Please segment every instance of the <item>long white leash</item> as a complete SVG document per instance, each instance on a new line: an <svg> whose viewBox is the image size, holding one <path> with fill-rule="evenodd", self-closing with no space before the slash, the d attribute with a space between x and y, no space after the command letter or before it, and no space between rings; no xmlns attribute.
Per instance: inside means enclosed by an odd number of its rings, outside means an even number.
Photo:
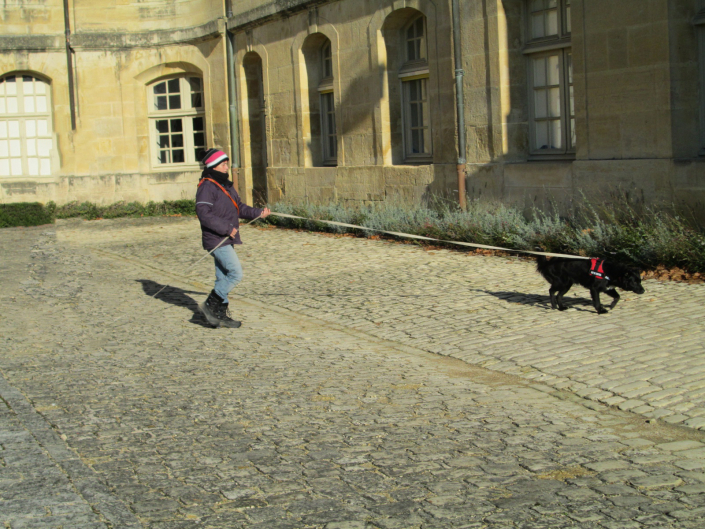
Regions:
<svg viewBox="0 0 705 529"><path fill-rule="evenodd" d="M396 237L427 241L445 244L449 244L481 249L538 255L553 257L563 257L577 259L590 259L589 257L543 252L513 249L501 247L441 239L399 232L395 232L334 221L314 219L276 212L272 212L269 214L281 217L308 221L324 223L332 226L336 226L375 232L390 235ZM185 272L189 272L199 263L224 244L231 236L226 236L217 246L193 263ZM154 298L165 289L169 287L168 283L150 297ZM172 307L176 305L170 305L148 314L147 316ZM261 217L261 215L242 225L243 226L253 223ZM126 316L122 316L113 321L113 325L118 321Z"/></svg>
<svg viewBox="0 0 705 529"><path fill-rule="evenodd" d="M590 259L590 257L544 252L531 251L514 249L457 241L439 239L423 236L399 232L395 232L345 223L334 221L313 219L282 213L272 212L269 214L281 217L324 223L330 225L357 229L381 233L397 237L428 241L446 244L450 244L481 249L494 250L535 255L540 255L552 257L562 257L576 259Z"/></svg>

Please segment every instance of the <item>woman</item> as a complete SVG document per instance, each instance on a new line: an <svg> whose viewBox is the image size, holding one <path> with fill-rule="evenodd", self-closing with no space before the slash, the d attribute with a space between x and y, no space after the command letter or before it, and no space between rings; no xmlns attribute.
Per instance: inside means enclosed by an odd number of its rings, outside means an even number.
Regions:
<svg viewBox="0 0 705 529"><path fill-rule="evenodd" d="M239 218L251 219L264 218L270 214L270 210L252 207L243 203L228 176L228 157L223 151L216 149L209 149L202 160L205 167L196 194L196 212L201 225L203 248L208 251L214 250L212 254L215 261L215 285L205 302L198 307L209 323L215 327L239 328L241 323L230 318L228 294L242 279L242 268L233 246L242 244L239 232ZM227 235L227 240L220 244Z"/></svg>

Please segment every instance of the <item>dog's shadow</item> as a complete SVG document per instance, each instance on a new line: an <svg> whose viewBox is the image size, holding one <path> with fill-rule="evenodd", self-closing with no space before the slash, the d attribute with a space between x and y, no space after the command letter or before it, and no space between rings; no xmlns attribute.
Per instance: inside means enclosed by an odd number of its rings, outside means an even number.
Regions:
<svg viewBox="0 0 705 529"><path fill-rule="evenodd" d="M141 279L136 281L141 283L144 293L148 296L157 299L166 303L189 309L193 314L188 322L205 327L211 327L208 323L202 316L198 308L198 303L187 294L193 294L206 296L208 293L196 291L187 291L176 287L163 285L151 280ZM160 293L155 296L156 292ZM158 291L164 288L161 292Z"/></svg>
<svg viewBox="0 0 705 529"><path fill-rule="evenodd" d="M526 294L518 292L502 291L495 292L484 290L484 292L509 303L534 306L546 310L553 310L551 306L550 296L546 295L530 294ZM591 299L579 297L564 297L563 300L568 309L573 308L579 311L594 311ZM588 308L583 308L584 305Z"/></svg>

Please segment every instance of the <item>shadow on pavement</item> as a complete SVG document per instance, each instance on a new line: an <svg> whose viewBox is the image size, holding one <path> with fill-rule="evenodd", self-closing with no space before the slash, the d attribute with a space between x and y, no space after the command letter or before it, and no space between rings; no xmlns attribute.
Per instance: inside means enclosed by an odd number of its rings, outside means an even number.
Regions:
<svg viewBox="0 0 705 529"><path fill-rule="evenodd" d="M208 292L188 291L172 286L167 286L154 298L166 303L186 308L192 311L192 317L188 322L206 327L211 327L203 317L198 309L198 302L186 294L191 294L207 296ZM135 280L141 284L144 292L147 296L153 296L165 286L152 280Z"/></svg>
<svg viewBox="0 0 705 529"><path fill-rule="evenodd" d="M494 292L485 290L486 293L508 302L526 305L536 306L545 310L552 310L549 295L524 294L519 292L503 291ZM587 298L567 297L562 298L565 305L569 308L574 308L580 311L594 311L591 300ZM589 308L580 307L585 306Z"/></svg>

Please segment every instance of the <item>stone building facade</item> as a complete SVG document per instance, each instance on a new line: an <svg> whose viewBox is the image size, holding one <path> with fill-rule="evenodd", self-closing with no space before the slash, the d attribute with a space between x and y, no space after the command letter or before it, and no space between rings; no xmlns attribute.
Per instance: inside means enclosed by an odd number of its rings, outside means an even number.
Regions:
<svg viewBox="0 0 705 529"><path fill-rule="evenodd" d="M458 0L458 19L453 21L453 0L6 0L0 8L0 201L89 201L103 203L192 198L200 172L198 158L202 148L216 145L233 154L239 190L248 201L347 201L361 203L399 197L416 203L435 195L458 199L460 163L468 198L496 199L529 207L553 201L566 211L583 194L602 197L618 189L643 202L677 202L703 209L705 190L705 0ZM456 75L461 77L463 114L456 113ZM454 58L454 29L459 30L459 64ZM465 160L458 144L459 128L464 132Z"/></svg>

